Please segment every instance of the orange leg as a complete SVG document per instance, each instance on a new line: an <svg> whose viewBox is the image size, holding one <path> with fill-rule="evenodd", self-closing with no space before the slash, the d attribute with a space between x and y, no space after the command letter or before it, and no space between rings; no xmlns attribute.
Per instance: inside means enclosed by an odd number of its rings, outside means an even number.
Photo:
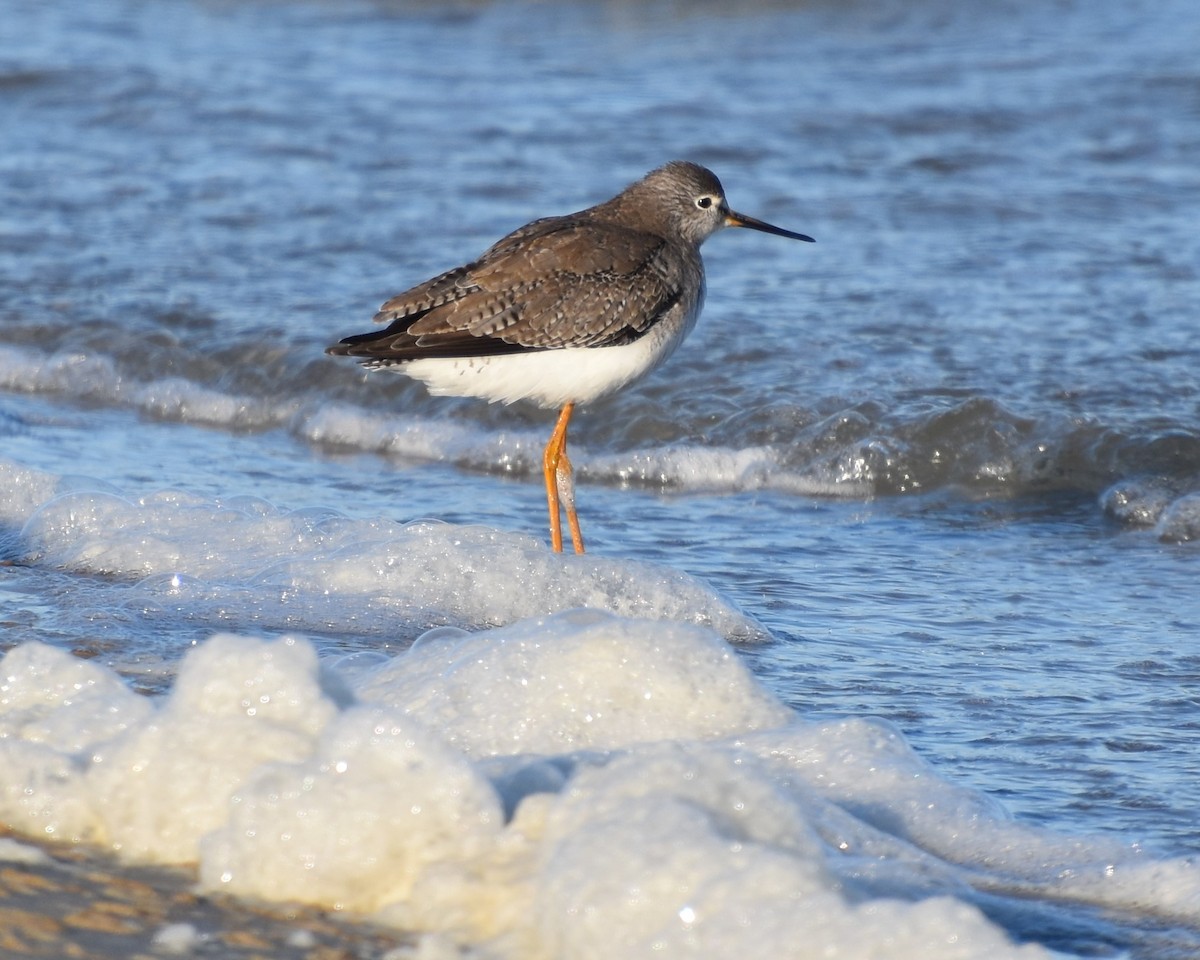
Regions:
<svg viewBox="0 0 1200 960"><path fill-rule="evenodd" d="M567 428L574 407L574 403L567 403L562 409L543 456L543 471L548 503L552 549L556 552L562 552L563 547L561 523L560 499L565 507L573 545L576 553L584 553L584 547L574 503L574 490L572 468L566 454Z"/></svg>
<svg viewBox="0 0 1200 960"><path fill-rule="evenodd" d="M556 471L556 478L559 498L565 508L575 554L584 554L584 549L579 522L575 507L575 491L572 467L566 453L564 438L563 450Z"/></svg>

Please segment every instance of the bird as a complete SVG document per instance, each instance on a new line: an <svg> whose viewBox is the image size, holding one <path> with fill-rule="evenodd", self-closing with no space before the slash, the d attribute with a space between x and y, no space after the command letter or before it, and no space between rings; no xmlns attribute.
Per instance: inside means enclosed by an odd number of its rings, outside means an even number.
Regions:
<svg viewBox="0 0 1200 960"><path fill-rule="evenodd" d="M475 260L445 272L385 301L373 319L384 328L346 337L327 349L327 354L356 358L367 368L392 370L424 382L432 395L470 397L508 404L522 399L560 412L542 458L553 552L563 551L562 514L565 510L574 552L585 553L576 507L573 473L567 453L567 430L575 407L608 396L641 378L664 362L694 327L707 292L700 246L722 227L744 228L811 243L812 238L730 210L721 182L712 171L694 162L675 160L657 168L606 201L575 213L533 220L499 240Z"/></svg>

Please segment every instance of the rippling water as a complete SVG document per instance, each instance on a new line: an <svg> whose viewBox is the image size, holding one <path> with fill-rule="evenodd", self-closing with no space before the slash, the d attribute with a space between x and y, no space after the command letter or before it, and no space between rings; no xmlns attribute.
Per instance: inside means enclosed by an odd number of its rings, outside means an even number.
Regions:
<svg viewBox="0 0 1200 960"><path fill-rule="evenodd" d="M1026 823L1144 843L1164 855L1195 855L1200 726L1200 337L1195 336L1200 290L1200 16L1191 5L971 3L722 4L0 3L0 16L21 29L0 39L0 456L12 472L0 502L4 647L35 639L98 657L152 692L169 688L183 651L223 627L268 637L299 629L330 657L380 645L392 651L437 623L475 628L584 603L712 624L736 639L770 635L742 655L765 685L806 717L883 716L944 776L997 797ZM498 562L476 528L544 537L538 458L550 424L539 410L430 398L419 385L322 356L326 344L363 328L382 299L469 257L529 218L586 207L675 156L717 170L736 209L815 236L815 246L732 232L708 242L709 304L691 340L652 378L577 415L572 431L582 520L599 564L576 590L542 569L464 600ZM335 583L295 547L391 536L383 527L425 518L461 526L472 548L447 580L351 608L327 605ZM1153 957L1163 944L1130 931L1096 935L1109 948ZM1008 931L1071 948L1068 934L1031 931L1025 918ZM226 540L192 516L237 517ZM654 600L641 609L624 586L643 577ZM84 498L67 517L48 508L64 491ZM338 522L362 523L352 538L329 532Z"/></svg>

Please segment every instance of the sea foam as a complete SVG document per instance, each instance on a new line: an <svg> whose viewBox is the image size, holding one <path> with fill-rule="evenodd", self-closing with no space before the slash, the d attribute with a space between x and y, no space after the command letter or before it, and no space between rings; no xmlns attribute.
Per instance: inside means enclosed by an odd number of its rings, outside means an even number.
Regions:
<svg viewBox="0 0 1200 960"><path fill-rule="evenodd" d="M127 588L121 599L143 617L174 617L233 626L344 633L417 633L434 624L495 625L583 606L624 615L693 622L711 627L730 639L764 640L766 631L704 583L667 566L592 556L556 556L535 539L486 527L352 518L331 510L282 510L259 498L239 497L215 500L172 488L134 497L104 484L60 478L0 460L0 521L19 530L5 551L20 560L77 572L124 578Z"/></svg>
<svg viewBox="0 0 1200 960"><path fill-rule="evenodd" d="M201 887L257 898L304 901L349 911L499 958L594 958L620 956L825 956L829 953L900 958L1048 957L1039 946L1016 946L983 912L1003 897L1018 914L1026 897L1073 901L1200 920L1200 869L1186 861L1158 861L1111 841L1064 838L1013 821L994 800L941 779L888 724L862 718L809 723L766 691L714 633L696 626L632 619L591 611L565 613L472 633L440 630L397 657L321 658L306 640L217 635L186 654L173 687L158 701L132 694L106 667L39 644L21 645L0 660L0 742L4 773L0 818L23 832L106 844L131 861L197 862Z"/></svg>

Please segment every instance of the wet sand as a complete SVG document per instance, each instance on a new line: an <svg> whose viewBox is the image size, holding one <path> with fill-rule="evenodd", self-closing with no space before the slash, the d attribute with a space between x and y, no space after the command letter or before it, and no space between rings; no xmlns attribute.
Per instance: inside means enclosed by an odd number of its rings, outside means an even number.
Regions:
<svg viewBox="0 0 1200 960"><path fill-rule="evenodd" d="M342 919L309 907L256 904L194 892L195 874L187 868L128 867L96 848L41 843L0 830L0 957L133 959L172 956L215 957L249 960L404 960L419 953L414 941L400 933Z"/></svg>

